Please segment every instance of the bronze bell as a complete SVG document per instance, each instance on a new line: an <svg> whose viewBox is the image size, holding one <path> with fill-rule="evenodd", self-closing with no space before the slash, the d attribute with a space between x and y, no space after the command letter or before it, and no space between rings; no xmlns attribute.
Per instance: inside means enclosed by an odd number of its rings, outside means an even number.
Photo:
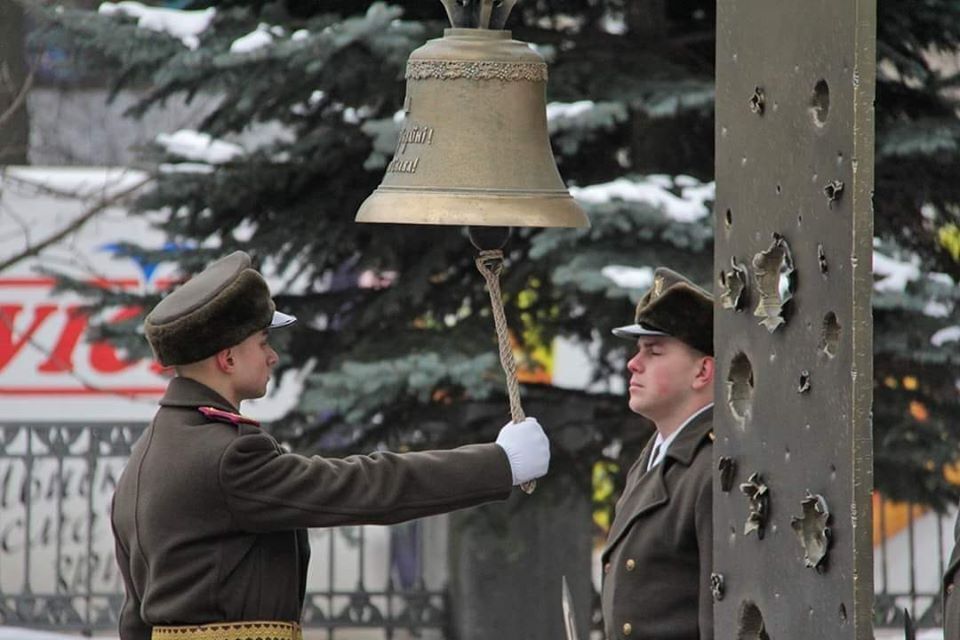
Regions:
<svg viewBox="0 0 960 640"><path fill-rule="evenodd" d="M407 92L404 106L405 120L394 155L380 186L363 203L355 219L360 222L498 226L505 227L588 227L588 218L568 192L558 172L550 147L545 108L546 64L542 56L525 43L511 39L511 32L501 29L516 0L443 0L453 28L446 29L442 38L431 40L411 54L406 67Z"/></svg>

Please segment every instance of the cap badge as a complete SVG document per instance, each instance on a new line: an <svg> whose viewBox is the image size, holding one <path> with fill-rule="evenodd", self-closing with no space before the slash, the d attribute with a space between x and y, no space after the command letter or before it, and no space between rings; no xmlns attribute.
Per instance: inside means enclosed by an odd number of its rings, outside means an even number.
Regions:
<svg viewBox="0 0 960 640"><path fill-rule="evenodd" d="M663 275L659 275L655 277L653 285L653 297L655 298L660 296L662 292L664 281Z"/></svg>

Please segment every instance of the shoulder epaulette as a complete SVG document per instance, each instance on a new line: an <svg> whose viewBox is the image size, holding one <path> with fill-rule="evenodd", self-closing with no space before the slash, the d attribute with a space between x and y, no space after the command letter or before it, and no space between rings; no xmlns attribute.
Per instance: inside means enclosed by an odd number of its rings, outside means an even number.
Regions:
<svg viewBox="0 0 960 640"><path fill-rule="evenodd" d="M198 407L198 411L206 417L214 421L226 423L236 426L240 424L248 424L259 427L260 423L253 419L244 416L240 414L226 411L208 406Z"/></svg>

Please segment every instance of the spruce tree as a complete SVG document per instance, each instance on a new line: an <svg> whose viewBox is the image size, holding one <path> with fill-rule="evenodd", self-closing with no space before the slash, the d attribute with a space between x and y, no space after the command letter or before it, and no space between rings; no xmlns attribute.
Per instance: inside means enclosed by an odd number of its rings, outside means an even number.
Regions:
<svg viewBox="0 0 960 640"><path fill-rule="evenodd" d="M508 416L485 292L463 229L355 224L352 218L363 199L377 186L395 145L404 92L403 70L408 53L446 26L440 2L197 0L184 7L209 23L189 35L153 30L130 11L50 11L48 37L69 41L86 63L116 70L115 87L139 87L143 96L132 117L172 96L216 95L220 103L197 128L215 141L258 138L211 158L163 139L142 157L157 186L135 204L139 213L151 213L180 250L160 252L125 244L125 254L151 260L176 260L187 273L227 251L242 247L290 284L276 292L279 305L304 319L288 336L284 366L311 369L299 408L278 427L299 447L330 452L450 445L490 437ZM712 237L714 2L705 0L633 1L532 0L518 4L508 24L518 39L534 43L550 63L550 128L559 169L592 217L587 230L517 229L510 241L503 285L508 318L519 344L530 355L559 335L592 346L597 386L588 392L535 383L524 385L529 413L543 417L557 444L554 471L571 470L587 485L592 462L609 456L627 465L647 430L601 382L621 373L629 345L610 336L609 328L630 321L635 300L649 284L649 267L668 265L711 287ZM875 301L875 407L876 483L887 495L945 506L958 495L942 471L956 460L960 435L950 416L957 404L958 320L956 283L960 277L960 200L956 73L946 64L959 43L960 4L946 0L905 3L879 0L875 222L880 265ZM148 355L134 320L101 329L138 355ZM156 292L139 302L147 309L157 300ZM356 286L361 274L375 286Z"/></svg>

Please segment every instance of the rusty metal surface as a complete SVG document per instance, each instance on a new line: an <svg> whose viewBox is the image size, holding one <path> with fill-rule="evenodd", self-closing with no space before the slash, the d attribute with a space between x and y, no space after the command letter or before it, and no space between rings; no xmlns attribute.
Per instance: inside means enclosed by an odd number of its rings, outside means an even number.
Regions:
<svg viewBox="0 0 960 640"><path fill-rule="evenodd" d="M720 300L715 321L718 388L714 459L725 462L714 483L714 572L723 589L715 608L716 638L872 639L873 572L871 526L872 452L870 409L872 397L872 325L870 303L872 276L873 104L875 68L876 0L810 1L725 0L717 4L716 215L715 285Z"/></svg>

